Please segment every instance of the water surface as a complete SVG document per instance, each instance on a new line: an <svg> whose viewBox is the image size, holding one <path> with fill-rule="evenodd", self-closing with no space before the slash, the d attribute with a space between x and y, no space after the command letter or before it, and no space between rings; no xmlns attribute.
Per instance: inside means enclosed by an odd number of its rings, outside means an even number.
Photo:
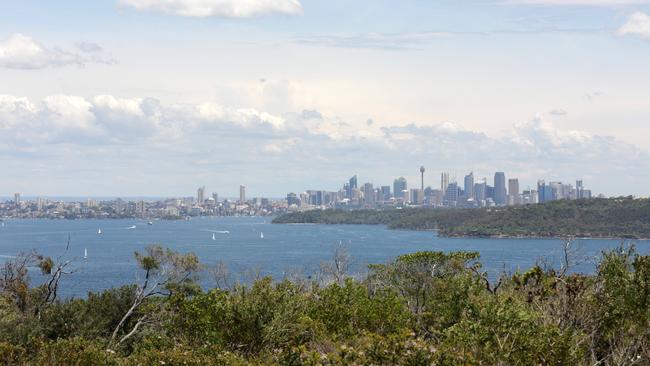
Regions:
<svg viewBox="0 0 650 366"><path fill-rule="evenodd" d="M390 230L383 226L359 225L272 225L269 218L257 217L220 217L216 218L197 218L187 221L154 221L153 226L142 220L6 220L4 227L0 227L0 263L18 253L33 250L55 257L63 254L69 235L70 249L66 258L75 260L76 273L65 278L61 290L64 296L84 296L88 290L96 291L136 281L140 275L133 254L151 244L159 244L181 252L194 252L204 264L213 265L222 259L234 275L249 270L260 270L264 274L279 279L290 273L300 273L306 276L316 274L321 263L332 258L333 247L340 243L345 245L352 258L351 271L361 271L370 263L382 263L402 254L423 250L455 251L459 250L478 251L485 269L495 278L502 270L513 271L519 268L527 269L542 258L551 265L560 266L562 242L556 239L493 239L471 238L440 238L433 232ZM617 240L580 240L575 243L581 263L574 266L575 271L590 273L595 270L595 261L602 251L617 247L621 242ZM637 241L636 245L639 252L646 254L650 253L650 241ZM202 284L207 287L213 285L208 275L202 277ZM84 248L88 253L88 258L83 260Z"/></svg>

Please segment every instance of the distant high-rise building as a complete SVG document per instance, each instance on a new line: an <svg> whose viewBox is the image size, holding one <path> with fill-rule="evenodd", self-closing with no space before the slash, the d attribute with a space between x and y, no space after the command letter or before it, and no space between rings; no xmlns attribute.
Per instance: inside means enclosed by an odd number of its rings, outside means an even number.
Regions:
<svg viewBox="0 0 650 366"><path fill-rule="evenodd" d="M396 179L395 178L393 185L393 193L395 198L398 199L408 199L408 197L405 197L405 193L404 193L407 189L407 181L404 177L400 177Z"/></svg>
<svg viewBox="0 0 650 366"><path fill-rule="evenodd" d="M219 198L218 193L214 192L212 193L212 197L214 200L215 205L217 205L219 201Z"/></svg>
<svg viewBox="0 0 650 366"><path fill-rule="evenodd" d="M506 205L506 197L507 195L505 179L505 174L502 172L496 172L494 178L494 198L495 204L500 205Z"/></svg>
<svg viewBox="0 0 650 366"><path fill-rule="evenodd" d="M468 199L473 198L474 198L474 179L473 172L470 172L469 174L464 177L464 187L465 195Z"/></svg>
<svg viewBox="0 0 650 366"><path fill-rule="evenodd" d="M294 193L288 193L286 198L287 200L287 205L290 206L294 205L299 206L300 206L300 200L296 194Z"/></svg>
<svg viewBox="0 0 650 366"><path fill-rule="evenodd" d="M519 200L519 182L517 178L513 178L515 179L509 179L508 182L508 204L511 205L516 205L520 203Z"/></svg>
<svg viewBox="0 0 650 366"><path fill-rule="evenodd" d="M20 193L15 193L14 196L14 205L18 207L20 206L21 202L21 197Z"/></svg>
<svg viewBox="0 0 650 366"><path fill-rule="evenodd" d="M245 203L246 201L246 187L242 185L240 185L239 194L240 197L239 198L240 203Z"/></svg>
<svg viewBox="0 0 650 366"><path fill-rule="evenodd" d="M441 174L441 191L443 192L443 196L445 194L449 184L449 173L445 172L444 172L442 173Z"/></svg>
<svg viewBox="0 0 650 366"><path fill-rule="evenodd" d="M474 189L474 198L478 205L480 205L485 201L487 197L486 192L486 188L487 184L486 184L485 180L483 180L476 183L475 182Z"/></svg>
<svg viewBox="0 0 650 366"><path fill-rule="evenodd" d="M348 188L348 198L352 199L354 190L358 188L358 184L357 175L355 175L349 179Z"/></svg>
<svg viewBox="0 0 650 366"><path fill-rule="evenodd" d="M537 182L538 202L538 203L542 203L547 202L552 200L551 188L547 185L546 184L544 180L540 180Z"/></svg>
<svg viewBox="0 0 650 366"><path fill-rule="evenodd" d="M409 200L411 204L420 205L424 203L424 192L420 189L410 189Z"/></svg>
<svg viewBox="0 0 650 366"><path fill-rule="evenodd" d="M203 204L205 200L205 187L203 186L204 187L199 187L197 191L197 203L199 206L203 205Z"/></svg>
<svg viewBox="0 0 650 366"><path fill-rule="evenodd" d="M375 201L373 184L371 183L365 183L363 187L364 201L365 205L374 205Z"/></svg>
<svg viewBox="0 0 650 366"><path fill-rule="evenodd" d="M456 182L452 182L448 184L444 197L445 204L452 207L456 206L458 202L459 190L458 184Z"/></svg>
<svg viewBox="0 0 650 366"><path fill-rule="evenodd" d="M382 201L389 201L391 196L391 191L390 186L382 186L381 189L381 197Z"/></svg>
<svg viewBox="0 0 650 366"><path fill-rule="evenodd" d="M584 191L583 181L581 180L576 180L576 198L579 199L585 198L583 193Z"/></svg>

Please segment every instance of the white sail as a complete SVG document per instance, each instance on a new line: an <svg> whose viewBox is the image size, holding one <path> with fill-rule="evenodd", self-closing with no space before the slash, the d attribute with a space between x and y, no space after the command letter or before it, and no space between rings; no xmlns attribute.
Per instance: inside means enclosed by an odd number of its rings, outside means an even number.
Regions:
<svg viewBox="0 0 650 366"><path fill-rule="evenodd" d="M216 237L214 233L213 232L212 239L213 241L216 240Z"/></svg>
<svg viewBox="0 0 650 366"><path fill-rule="evenodd" d="M97 234L102 234L101 228L99 229L98 230Z"/></svg>
<svg viewBox="0 0 650 366"><path fill-rule="evenodd" d="M84 259L87 259L88 257L88 255L87 248L84 248Z"/></svg>
<svg viewBox="0 0 650 366"><path fill-rule="evenodd" d="M264 237L264 236L263 232L260 232L260 238L263 239Z"/></svg>

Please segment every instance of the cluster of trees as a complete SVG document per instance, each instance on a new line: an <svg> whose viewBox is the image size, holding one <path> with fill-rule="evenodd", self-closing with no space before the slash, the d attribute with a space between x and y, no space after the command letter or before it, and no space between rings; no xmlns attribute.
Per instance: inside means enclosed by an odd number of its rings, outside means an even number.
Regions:
<svg viewBox="0 0 650 366"><path fill-rule="evenodd" d="M30 253L5 262L0 271L0 364L23 365L274 365L480 365L646 365L650 363L650 257L637 254L632 246L604 253L593 275L569 274L570 246L567 242L565 263L560 270L536 266L525 272L504 275L497 281L488 281L475 252L419 252L398 257L392 262L370 266L368 276L354 279L346 273L349 257L343 247L338 249L332 262L324 265L320 280L295 278L276 282L268 278L258 278L249 284L231 283L222 266L214 270L217 287L206 292L197 285L196 273L202 268L194 255L177 253L154 245L136 256L142 272L142 282L98 293L89 293L85 299L59 299L56 295L60 278L70 271L70 264ZM41 286L30 286L28 273L31 268L41 270L48 280Z"/></svg>
<svg viewBox="0 0 650 366"><path fill-rule="evenodd" d="M650 199L634 199L630 197L621 198L578 200L562 200L532 205L478 209L431 209L421 208L381 210L356 210L348 211L328 209L292 213L277 217L273 222L280 223L364 224L383 224L395 229L429 230L438 229L441 236L471 236L492 237L496 236L523 237L562 237L625 238L646 239L650 238Z"/></svg>

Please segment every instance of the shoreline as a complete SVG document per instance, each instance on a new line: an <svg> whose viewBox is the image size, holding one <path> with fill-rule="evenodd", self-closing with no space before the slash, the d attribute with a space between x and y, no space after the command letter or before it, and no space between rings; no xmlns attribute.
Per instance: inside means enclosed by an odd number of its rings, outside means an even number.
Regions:
<svg viewBox="0 0 650 366"><path fill-rule="evenodd" d="M628 238L612 236L551 236L529 235L509 235L505 234L495 235L441 235L439 233L437 237L455 239L453 238L464 239L532 239L537 240L548 239L567 240L565 239L584 240L610 240L633 241L650 241L650 238ZM439 232L439 229L431 229L397 228L391 228L390 225L378 223L366 223L362 224L350 223L301 223L297 222L279 223L271 222L271 224L280 225L358 225L365 225L372 226L381 225L385 226L390 230L408 231L429 232Z"/></svg>

